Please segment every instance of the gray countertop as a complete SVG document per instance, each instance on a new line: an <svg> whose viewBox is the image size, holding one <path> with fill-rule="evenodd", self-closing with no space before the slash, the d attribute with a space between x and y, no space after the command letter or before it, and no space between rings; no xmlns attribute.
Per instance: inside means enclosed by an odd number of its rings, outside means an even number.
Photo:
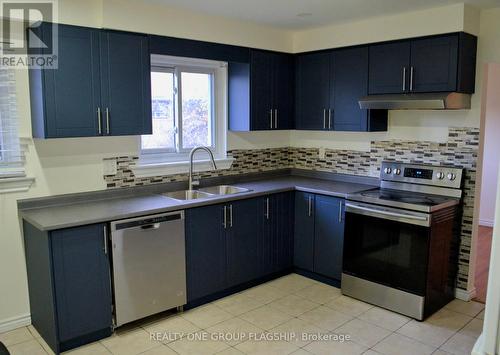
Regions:
<svg viewBox="0 0 500 355"><path fill-rule="evenodd" d="M375 188L371 185L296 176L284 176L280 177L247 182L238 182L231 185L249 188L250 192L208 198L188 201L178 201L159 194L142 194L135 196L130 196L107 198L85 201L80 198L77 202L33 208L20 209L20 216L35 227L45 231L103 222L184 209L227 202L274 193L296 190L345 198L349 194Z"/></svg>

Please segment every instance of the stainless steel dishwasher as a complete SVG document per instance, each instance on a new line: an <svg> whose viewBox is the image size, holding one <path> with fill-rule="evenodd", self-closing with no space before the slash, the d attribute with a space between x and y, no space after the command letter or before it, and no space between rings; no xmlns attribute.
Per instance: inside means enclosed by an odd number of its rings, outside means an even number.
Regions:
<svg viewBox="0 0 500 355"><path fill-rule="evenodd" d="M184 211L174 212L111 222L111 235L114 295L115 305L115 317L116 327L141 318L186 304L186 276L185 253Z"/></svg>

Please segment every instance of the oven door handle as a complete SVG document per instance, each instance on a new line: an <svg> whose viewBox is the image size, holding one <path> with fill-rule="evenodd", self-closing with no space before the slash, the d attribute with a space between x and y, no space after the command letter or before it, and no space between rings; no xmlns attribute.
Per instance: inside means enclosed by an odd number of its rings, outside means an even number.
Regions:
<svg viewBox="0 0 500 355"><path fill-rule="evenodd" d="M384 218L385 217L389 217L386 219L400 220L404 222L406 221L409 223L427 226L431 225L430 224L430 216L421 216L410 214L400 213L377 209L377 208L366 207L361 205L351 203L347 202L345 206L346 206L346 212L351 212L359 214L371 215L371 216Z"/></svg>

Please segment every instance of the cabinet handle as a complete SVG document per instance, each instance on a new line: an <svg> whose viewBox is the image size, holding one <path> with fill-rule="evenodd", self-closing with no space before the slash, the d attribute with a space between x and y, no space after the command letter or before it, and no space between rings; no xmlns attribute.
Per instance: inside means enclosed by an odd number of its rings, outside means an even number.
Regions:
<svg viewBox="0 0 500 355"><path fill-rule="evenodd" d="M106 108L106 132L108 136L110 133L110 121L109 112L109 108Z"/></svg>
<svg viewBox="0 0 500 355"><path fill-rule="evenodd" d="M278 127L278 111L276 108L274 111L274 128L277 129Z"/></svg>
<svg viewBox="0 0 500 355"><path fill-rule="evenodd" d="M414 68L412 65L410 68L410 91L413 91L413 84L414 72Z"/></svg>
<svg viewBox="0 0 500 355"><path fill-rule="evenodd" d="M233 226L233 220L232 205L229 205L229 225L231 229Z"/></svg>
<svg viewBox="0 0 500 355"><path fill-rule="evenodd" d="M326 128L326 109L324 109L323 114L324 128L325 130Z"/></svg>
<svg viewBox="0 0 500 355"><path fill-rule="evenodd" d="M342 201L339 201L339 214L338 219L339 223L342 223Z"/></svg>
<svg viewBox="0 0 500 355"><path fill-rule="evenodd" d="M103 241L104 245L103 246L104 254L106 255L108 254L107 237L107 227L105 224L103 227Z"/></svg>
<svg viewBox="0 0 500 355"><path fill-rule="evenodd" d="M269 219L269 198L266 198L266 212L265 216L268 221Z"/></svg>
<svg viewBox="0 0 500 355"><path fill-rule="evenodd" d="M312 214L312 198L310 195L308 198L308 216L310 217Z"/></svg>
<svg viewBox="0 0 500 355"><path fill-rule="evenodd" d="M402 82L403 82L402 91L405 92L406 90L406 65L404 68L403 66Z"/></svg>
<svg viewBox="0 0 500 355"><path fill-rule="evenodd" d="M274 110L270 109L270 129L273 129L273 111Z"/></svg>
<svg viewBox="0 0 500 355"><path fill-rule="evenodd" d="M102 133L102 127L101 118L102 120L101 108L99 107L97 107L97 114L98 130L98 134L101 135Z"/></svg>
<svg viewBox="0 0 500 355"><path fill-rule="evenodd" d="M225 230L227 227L227 208L225 205L223 208L223 226Z"/></svg>
<svg viewBox="0 0 500 355"><path fill-rule="evenodd" d="M330 131L331 127L331 109L329 109L328 112L328 128Z"/></svg>

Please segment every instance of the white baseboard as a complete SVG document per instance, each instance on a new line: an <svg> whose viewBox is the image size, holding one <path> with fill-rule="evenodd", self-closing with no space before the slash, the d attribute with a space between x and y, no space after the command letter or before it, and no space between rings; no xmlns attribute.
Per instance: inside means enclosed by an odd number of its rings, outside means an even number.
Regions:
<svg viewBox="0 0 500 355"><path fill-rule="evenodd" d="M480 219L479 221L479 225L481 226L492 227L494 226L494 222L495 221L491 220Z"/></svg>
<svg viewBox="0 0 500 355"><path fill-rule="evenodd" d="M5 332L16 329L21 327L30 325L31 323L31 319L30 314L26 314L21 316L9 318L8 319L0 320L0 333Z"/></svg>
<svg viewBox="0 0 500 355"><path fill-rule="evenodd" d="M455 297L458 299L465 301L469 301L473 299L476 295L476 290L474 287L473 289L468 291L467 290L457 289L459 288L455 289Z"/></svg>
<svg viewBox="0 0 500 355"><path fill-rule="evenodd" d="M484 333L482 333L478 338L472 350L471 355L485 355L484 346Z"/></svg>

